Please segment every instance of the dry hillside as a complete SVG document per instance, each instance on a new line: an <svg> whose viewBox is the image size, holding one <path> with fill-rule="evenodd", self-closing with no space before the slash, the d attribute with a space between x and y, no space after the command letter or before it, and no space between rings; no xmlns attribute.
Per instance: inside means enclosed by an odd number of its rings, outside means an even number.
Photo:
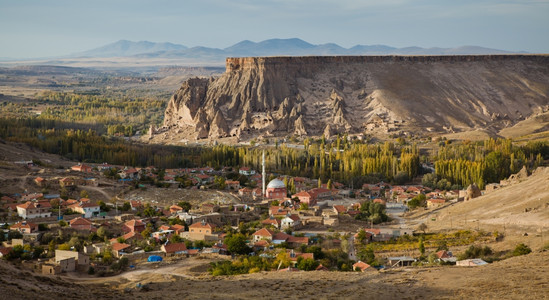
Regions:
<svg viewBox="0 0 549 300"><path fill-rule="evenodd" d="M457 203L441 209L417 213L409 219L412 225L422 223L428 225L429 230L444 230L465 228L486 230L491 232L496 231L505 234L509 249L519 242L525 242L533 247L540 247L549 240L549 168L540 167L531 175L526 178L510 180L509 184L471 200Z"/></svg>
<svg viewBox="0 0 549 300"><path fill-rule="evenodd" d="M549 271L545 266L549 256L548 252L538 252L524 256L512 258L481 267L460 267L450 266L422 268L395 269L381 272L373 271L365 273L349 272L265 272L246 275L215 277L203 274L208 260L185 259L174 266L132 271L114 278L78 279L63 277L46 277L19 270L0 261L0 287L4 296L9 295L8 299L53 299L63 297L74 299L158 299L174 298L195 299L270 299L274 298L295 299L490 299L546 299L549 292L549 285L546 280L549 276ZM137 283L145 284L147 289L140 290L136 289Z"/></svg>

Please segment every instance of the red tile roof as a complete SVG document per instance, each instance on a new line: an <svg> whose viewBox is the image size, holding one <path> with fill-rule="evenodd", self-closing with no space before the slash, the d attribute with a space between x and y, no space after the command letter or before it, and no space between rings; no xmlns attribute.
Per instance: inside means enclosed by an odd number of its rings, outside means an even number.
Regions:
<svg viewBox="0 0 549 300"><path fill-rule="evenodd" d="M174 253L184 251L188 250L185 244L185 243L170 243L168 244L163 246L164 250L163 251L167 253Z"/></svg>
<svg viewBox="0 0 549 300"><path fill-rule="evenodd" d="M345 213L347 210L345 206L343 205L334 205L333 207L337 212L338 213Z"/></svg>
<svg viewBox="0 0 549 300"><path fill-rule="evenodd" d="M174 205L170 206L170 211L173 212L182 211L183 209L183 208L177 205Z"/></svg>
<svg viewBox="0 0 549 300"><path fill-rule="evenodd" d="M115 251L120 251L128 248L132 246L131 245L124 243L113 243L112 245L112 249Z"/></svg>
<svg viewBox="0 0 549 300"><path fill-rule="evenodd" d="M290 254L290 260L295 261L300 257L302 257L304 259L314 259L314 254L312 253L294 253L294 254L293 258Z"/></svg>
<svg viewBox="0 0 549 300"><path fill-rule="evenodd" d="M274 232L268 229L264 228L262 228L254 233L253 236L257 236L268 237L272 237L274 234Z"/></svg>
<svg viewBox="0 0 549 300"><path fill-rule="evenodd" d="M310 197L312 198L314 196L313 193L311 193L307 191L302 191L297 193L291 196L294 197Z"/></svg>
<svg viewBox="0 0 549 300"><path fill-rule="evenodd" d="M71 228L72 226L81 225L90 225L93 223L90 220L80 217L73 219L69 221Z"/></svg>
<svg viewBox="0 0 549 300"><path fill-rule="evenodd" d="M143 226L145 225L141 220L135 219L131 219L133 220L130 220L126 222L125 221L125 225L129 227Z"/></svg>
<svg viewBox="0 0 549 300"><path fill-rule="evenodd" d="M279 233L274 234L272 238L274 240L280 240L287 241L289 238L291 236L287 234L282 232L277 232Z"/></svg>
<svg viewBox="0 0 549 300"><path fill-rule="evenodd" d="M447 258L451 257L447 251L446 250L442 250L437 252L436 251L436 256L441 259L443 258Z"/></svg>
<svg viewBox="0 0 549 300"><path fill-rule="evenodd" d="M123 235L124 240L136 239L139 240L144 239L142 235L140 233L136 232L130 232L128 233Z"/></svg>
<svg viewBox="0 0 549 300"><path fill-rule="evenodd" d="M184 231L184 228L186 228L182 225L176 224L172 226L171 225L171 229L175 231L177 233Z"/></svg>
<svg viewBox="0 0 549 300"><path fill-rule="evenodd" d="M2 255L6 255L10 253L9 252L12 250L12 247L4 247L0 246L0 252Z"/></svg>
<svg viewBox="0 0 549 300"><path fill-rule="evenodd" d="M359 269L363 272L367 269L371 267L370 265L365 263L361 261L356 262L358 263L353 264L353 270L358 268Z"/></svg>
<svg viewBox="0 0 549 300"><path fill-rule="evenodd" d="M265 225L270 225L279 226L280 224L280 220L279 220L275 218L270 218L263 220L261 223Z"/></svg>
<svg viewBox="0 0 549 300"><path fill-rule="evenodd" d="M307 245L309 241L308 237L300 237L290 236L287 240L288 243L296 243L303 244Z"/></svg>
<svg viewBox="0 0 549 300"><path fill-rule="evenodd" d="M256 247L267 247L269 245L268 241L264 240L261 240L257 242L253 245Z"/></svg>
<svg viewBox="0 0 549 300"><path fill-rule="evenodd" d="M372 228L365 228L364 230L367 232L371 233L375 235L377 235L381 234L381 230L380 229Z"/></svg>
<svg viewBox="0 0 549 300"><path fill-rule="evenodd" d="M25 228L26 229L32 230L33 228L36 229L38 228L38 225L36 224L24 221L22 221L10 226L10 229L16 230Z"/></svg>
<svg viewBox="0 0 549 300"><path fill-rule="evenodd" d="M214 226L213 226L209 223L205 223L204 226L201 222L197 222L190 225L189 228L198 228L196 229L205 228L212 229L216 227Z"/></svg>
<svg viewBox="0 0 549 300"><path fill-rule="evenodd" d="M33 209L37 207L32 202L28 201L26 203L18 205L16 206L22 208L26 210L29 209Z"/></svg>
<svg viewBox="0 0 549 300"><path fill-rule="evenodd" d="M319 264L319 266L314 270L319 271L328 271L330 270L321 264Z"/></svg>

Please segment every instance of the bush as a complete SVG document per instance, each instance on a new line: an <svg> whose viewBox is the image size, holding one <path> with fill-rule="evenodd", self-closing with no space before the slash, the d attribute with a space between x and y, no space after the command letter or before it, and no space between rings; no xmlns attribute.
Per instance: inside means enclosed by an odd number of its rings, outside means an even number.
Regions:
<svg viewBox="0 0 549 300"><path fill-rule="evenodd" d="M307 258L309 259L304 259L301 257L298 258L297 268L301 270L307 271L311 271L316 269L319 265L319 262L318 262L313 259Z"/></svg>
<svg viewBox="0 0 549 300"><path fill-rule="evenodd" d="M493 254L493 252L491 248L487 246L483 247L479 246L471 245L465 252L458 256L458 260L477 258L485 258Z"/></svg>
<svg viewBox="0 0 549 300"><path fill-rule="evenodd" d="M409 200L407 204L410 209L414 209L418 207L426 207L426 197L424 194L420 194Z"/></svg>
<svg viewBox="0 0 549 300"><path fill-rule="evenodd" d="M513 252L512 251L513 256L519 256L528 254L532 252L531 248L528 246L522 243L517 245Z"/></svg>

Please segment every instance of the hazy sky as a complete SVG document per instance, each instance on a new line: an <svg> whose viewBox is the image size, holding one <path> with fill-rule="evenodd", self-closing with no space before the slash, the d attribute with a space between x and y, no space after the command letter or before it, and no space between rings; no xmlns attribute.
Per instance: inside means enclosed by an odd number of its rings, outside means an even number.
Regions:
<svg viewBox="0 0 549 300"><path fill-rule="evenodd" d="M325 0L236 0L232 1L212 0L56 0L0 0L0 57L43 57L69 54L95 48L122 39L137 41L171 42L191 46L202 46L224 48L245 39L258 42L269 38L288 38L297 37L314 44L333 42L346 48L359 44L366 45L383 44L396 47L414 46L427 47L453 47L465 45L475 45L513 51L521 50L539 53L549 53L549 0Z"/></svg>

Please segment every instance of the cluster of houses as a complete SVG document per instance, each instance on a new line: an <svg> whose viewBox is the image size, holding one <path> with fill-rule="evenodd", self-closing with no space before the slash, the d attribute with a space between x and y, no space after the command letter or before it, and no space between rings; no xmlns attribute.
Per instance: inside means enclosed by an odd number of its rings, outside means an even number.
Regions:
<svg viewBox="0 0 549 300"><path fill-rule="evenodd" d="M0 204L5 211L22 220L10 226L9 230L18 231L25 237L0 247L0 255L18 243L39 241L40 229L38 223L56 223L58 216L52 215L52 199L63 210L71 210L75 214L63 217L68 221L68 227L79 232L95 232L103 225L111 229L120 225L119 235L109 241L85 246L82 254L72 251L56 250L54 259L43 264L42 273L48 274L85 269L90 263L88 255L110 251L114 257L142 257L154 254L164 255L210 253L228 254L227 246L223 244L224 233L220 230L227 224L235 226L244 221L253 221L266 214L267 218L260 222L263 227L251 235L249 245L255 251L267 250L282 244L292 248L311 244L307 236L296 236L289 233L309 225L336 226L343 215L353 217L360 213L360 202L344 205L334 205L331 200L347 198L352 194L367 198L376 203L396 202L405 204L420 193L426 195L428 208L444 204L451 199L459 199L458 191L431 190L422 186L391 186L382 182L375 184L366 184L359 190L351 190L336 182L330 187L315 180L301 177L287 178L281 177L269 181L264 194L261 188L242 187L237 180L225 180L226 188L242 199L245 204L221 205L206 203L188 212L176 204L167 208L155 207L165 218L177 218L190 225L162 225L156 228L151 224L156 222L150 218L138 218L136 214L143 211L145 205L140 201L130 200L131 213L117 216L118 222L110 221L97 203L86 198L62 200L58 195L45 195L41 193L27 193L20 195L2 196ZM122 181L138 180L143 177L156 178L158 173L154 167L132 168L102 164L96 165L78 164L70 168L70 172L84 173L84 176L70 176L57 179L60 187L69 187L83 184L99 186L99 181L95 175L100 176L102 172L116 168ZM212 167L197 168L165 169L163 181L167 183L178 183L175 179L184 175L192 181L193 186L212 183L216 175L225 175L229 169L215 171ZM365 228L368 242L383 241L404 235L412 234L411 230ZM205 241L213 245L204 249L188 249L185 243L166 243L175 235L190 241ZM139 242L150 238L163 243L159 249L145 253ZM261 182L262 175L247 167L241 167L237 173L248 177L249 181ZM410 264L414 260L406 257L389 258L389 264L403 266ZM315 259L312 253L300 253L287 249L292 261L296 262L299 257ZM293 180L296 192L289 197L284 180ZM51 184L51 179L36 177L34 182L41 187ZM370 267L360 260L352 267L364 271ZM446 252L440 259L449 259Z"/></svg>
<svg viewBox="0 0 549 300"><path fill-rule="evenodd" d="M425 195L427 204L427 208L435 208L446 204L452 200L456 201L464 199L464 192L457 190L443 191L438 189L432 190L431 188L420 185L396 185L392 186L382 182L375 184L364 184L361 191L374 199L380 199L377 201L384 201L380 203L393 202L406 204L415 197L421 194Z"/></svg>

